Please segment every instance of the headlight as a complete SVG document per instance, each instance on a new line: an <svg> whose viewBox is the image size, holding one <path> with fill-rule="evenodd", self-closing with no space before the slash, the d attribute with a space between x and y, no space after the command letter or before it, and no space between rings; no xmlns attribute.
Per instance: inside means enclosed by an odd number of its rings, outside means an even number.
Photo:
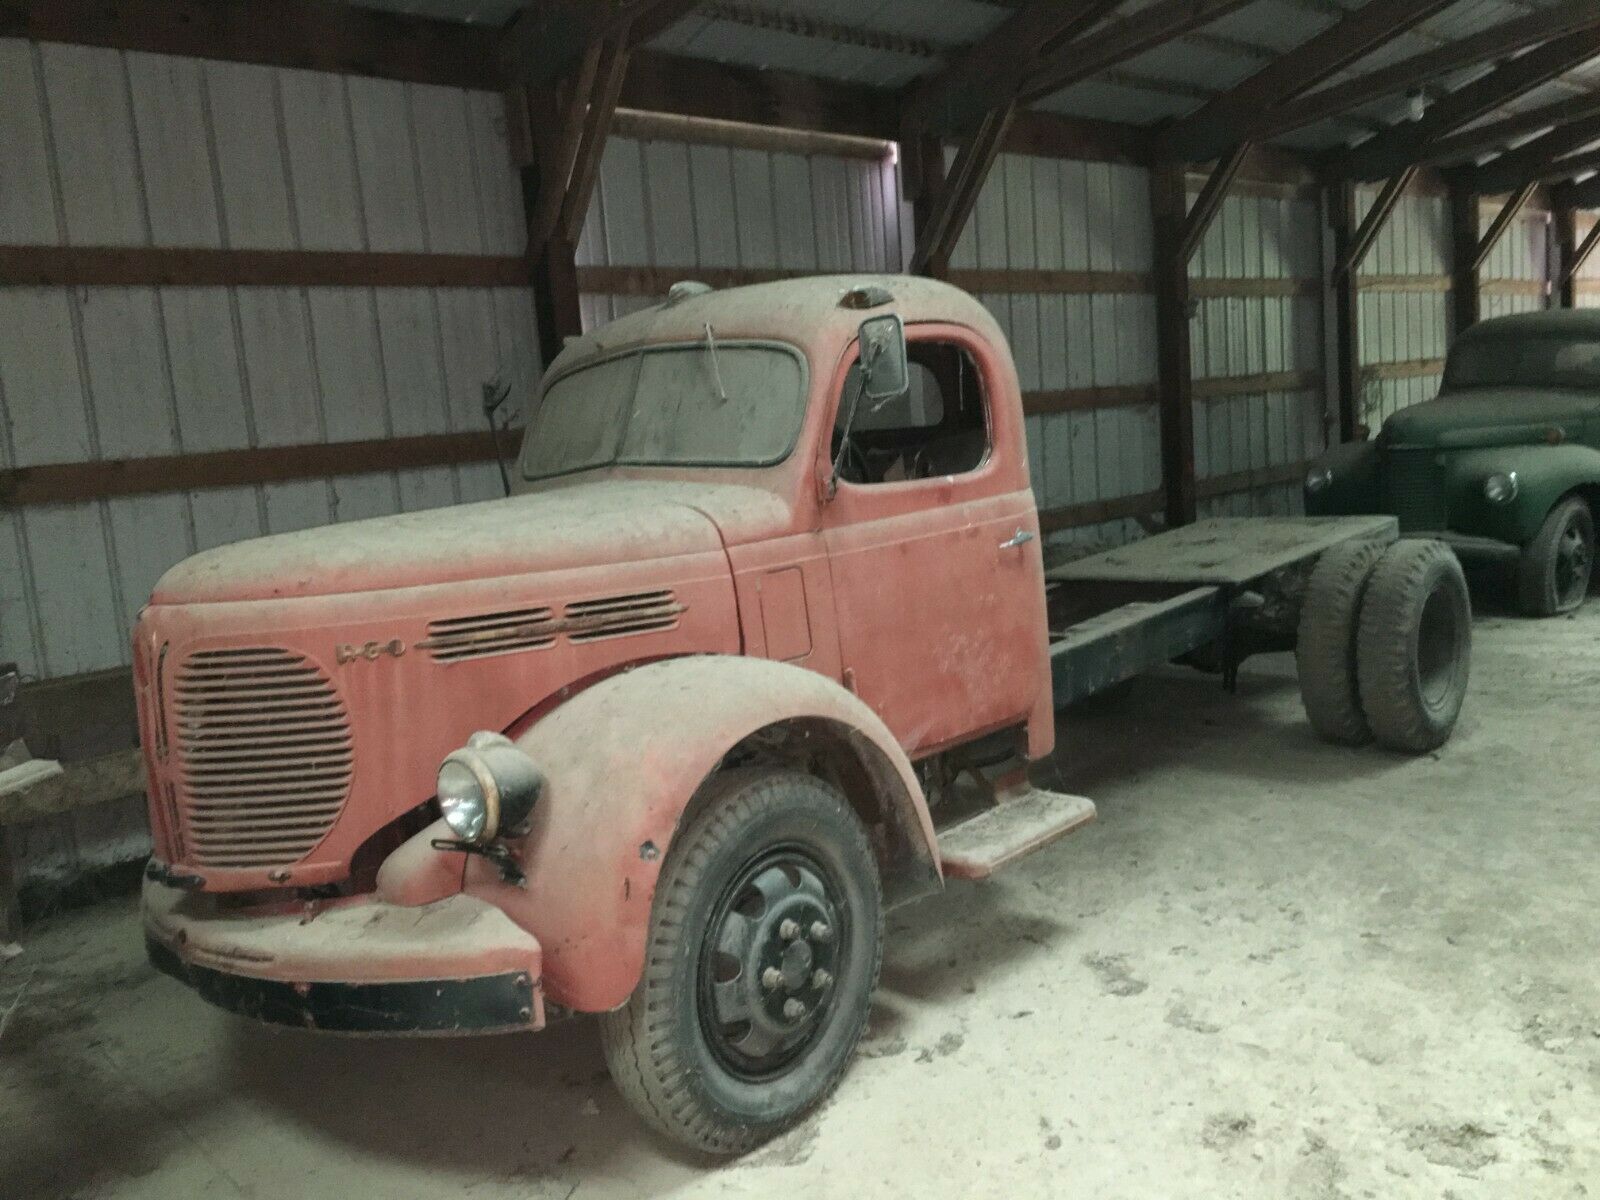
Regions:
<svg viewBox="0 0 1600 1200"><path fill-rule="evenodd" d="M498 733L482 732L473 734L466 746L449 754L441 765L437 780L437 795L444 820L452 832L463 841L483 844L502 834L522 833L543 785L543 776L527 755L509 739Z"/></svg>
<svg viewBox="0 0 1600 1200"><path fill-rule="evenodd" d="M1308 493L1316 493L1322 491L1333 483L1333 473L1330 468L1322 467L1312 469L1306 477L1304 485L1305 489Z"/></svg>
<svg viewBox="0 0 1600 1200"><path fill-rule="evenodd" d="M1484 482L1484 495L1491 502L1497 504L1506 504L1515 499L1519 491L1519 481L1515 472L1490 475Z"/></svg>

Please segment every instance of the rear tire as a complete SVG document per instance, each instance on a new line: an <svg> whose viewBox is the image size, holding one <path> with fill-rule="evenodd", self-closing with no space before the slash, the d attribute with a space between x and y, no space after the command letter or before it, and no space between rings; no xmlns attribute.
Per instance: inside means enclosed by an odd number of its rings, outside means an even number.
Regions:
<svg viewBox="0 0 1600 1200"><path fill-rule="evenodd" d="M1582 605L1588 594L1595 550L1595 525L1593 513L1584 498L1573 496L1557 504L1547 516L1532 542L1524 550L1517 566L1518 603L1526 616L1545 617L1574 611Z"/></svg>
<svg viewBox="0 0 1600 1200"><path fill-rule="evenodd" d="M1386 748L1409 753L1426 753L1442 745L1452 733L1465 695L1470 670L1471 608L1463 571L1453 552L1442 541L1402 540L1387 550L1372 573L1361 608L1357 646L1358 681L1362 706L1376 740Z"/></svg>
<svg viewBox="0 0 1600 1200"><path fill-rule="evenodd" d="M1362 709L1357 676L1357 637L1361 604L1371 573L1387 547L1376 542L1346 542L1325 550L1313 568L1301 608L1296 645L1297 670L1302 699L1309 722L1320 737L1333 743L1356 746L1372 741L1372 733Z"/></svg>
<svg viewBox="0 0 1600 1200"><path fill-rule="evenodd" d="M599 1017L604 1051L616 1087L645 1121L680 1144L713 1154L739 1154L795 1125L836 1087L865 1028L881 962L882 902L876 860L865 830L846 800L827 783L794 770L766 769L731 772L711 784L713 790L672 844L654 896L643 976L625 1007Z"/></svg>

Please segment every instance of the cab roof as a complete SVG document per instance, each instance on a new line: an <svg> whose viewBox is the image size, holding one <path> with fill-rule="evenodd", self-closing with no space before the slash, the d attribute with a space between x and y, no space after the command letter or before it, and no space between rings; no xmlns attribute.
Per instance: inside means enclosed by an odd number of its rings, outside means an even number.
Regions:
<svg viewBox="0 0 1600 1200"><path fill-rule="evenodd" d="M1520 336L1545 336L1554 335L1600 337L1600 309L1553 309L1506 316L1484 320L1472 326L1461 335L1462 339L1497 338Z"/></svg>
<svg viewBox="0 0 1600 1200"><path fill-rule="evenodd" d="M971 295L949 284L924 277L905 275L820 275L715 290L652 306L569 340L548 371L551 376L591 359L636 346L702 339L708 323L718 339L771 339L792 343L807 352L835 353L852 338L861 322L871 316L897 313L906 323L943 322L967 326L1001 345L1005 337L990 313ZM848 294L874 287L888 292L891 300L871 307L842 303Z"/></svg>

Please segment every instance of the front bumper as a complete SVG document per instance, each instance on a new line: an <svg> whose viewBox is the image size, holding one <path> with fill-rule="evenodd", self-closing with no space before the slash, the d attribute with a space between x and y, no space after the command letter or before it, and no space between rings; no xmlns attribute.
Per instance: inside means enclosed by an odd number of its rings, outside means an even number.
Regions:
<svg viewBox="0 0 1600 1200"><path fill-rule="evenodd" d="M147 950L154 966L194 988L207 1001L234 1013L271 1023L350 1034L460 1034L539 1029L545 1024L540 943L490 903L462 894L417 907L403 907L367 897L321 907L297 905L267 910L221 910L215 896L178 890L151 879L144 884L143 908Z"/></svg>

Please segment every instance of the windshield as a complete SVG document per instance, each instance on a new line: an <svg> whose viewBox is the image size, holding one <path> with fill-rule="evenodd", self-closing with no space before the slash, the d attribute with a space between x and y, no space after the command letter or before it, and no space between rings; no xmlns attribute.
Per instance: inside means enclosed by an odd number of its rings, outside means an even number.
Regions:
<svg viewBox="0 0 1600 1200"><path fill-rule="evenodd" d="M1499 337L1472 338L1457 345L1449 355L1444 380L1446 390L1488 387L1543 387L1600 389L1600 339L1579 339L1568 337Z"/></svg>
<svg viewBox="0 0 1600 1200"><path fill-rule="evenodd" d="M799 353L790 347L711 340L632 352L566 374L550 385L528 428L521 460L523 478L533 480L610 465L751 467L772 465L787 457L797 438L805 407L805 369Z"/></svg>

